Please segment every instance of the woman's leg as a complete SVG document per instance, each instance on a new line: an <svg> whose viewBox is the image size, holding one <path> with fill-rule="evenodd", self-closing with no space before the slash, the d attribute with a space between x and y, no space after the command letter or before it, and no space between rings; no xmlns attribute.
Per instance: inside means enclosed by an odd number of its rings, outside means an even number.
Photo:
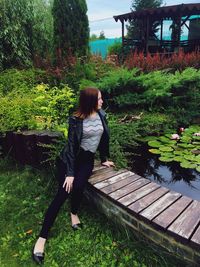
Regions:
<svg viewBox="0 0 200 267"><path fill-rule="evenodd" d="M76 173L75 178L73 185L72 193L71 198L71 214L72 224L75 224L80 222L78 218L77 217L77 212L78 212L81 202L83 195L84 189L88 180L88 179L92 173L93 168L94 164L94 160L93 155L90 155L90 157L87 156L88 151L85 156L85 152L79 160L79 166ZM76 215L76 216L74 216L72 215ZM82 162L81 160L82 158Z"/></svg>
<svg viewBox="0 0 200 267"><path fill-rule="evenodd" d="M37 252L43 252L45 243L48 236L49 231L53 224L61 207L69 195L62 186L64 179L65 175L63 163L60 161L58 161L57 164L57 177L59 181L59 187L56 195L52 202L47 210L39 237L35 245L34 249L34 253Z"/></svg>
<svg viewBox="0 0 200 267"><path fill-rule="evenodd" d="M47 238L49 231L54 222L61 207L69 195L70 194L66 192L64 188L60 186L57 193L55 197L51 203L45 215L44 221L42 227L40 234L40 237Z"/></svg>

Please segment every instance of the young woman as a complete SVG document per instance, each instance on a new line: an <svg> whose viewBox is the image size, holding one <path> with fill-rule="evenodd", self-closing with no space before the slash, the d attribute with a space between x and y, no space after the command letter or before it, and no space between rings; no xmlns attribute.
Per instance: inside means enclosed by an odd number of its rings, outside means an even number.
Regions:
<svg viewBox="0 0 200 267"><path fill-rule="evenodd" d="M81 201L86 183L92 172L94 165L94 157L96 150L99 150L101 162L101 164L109 167L114 166L114 162L106 160L109 155L109 135L108 128L105 116L105 112L101 109L103 102L100 91L95 88L86 88L80 92L79 103L79 108L69 120L68 141L61 153L59 158L57 161L57 166L59 185L58 191L54 199L51 203L46 213L41 231L33 250L32 254L33 260L39 264L43 263L44 257L44 248L48 235L50 229L53 224L62 205L71 193L71 219L72 229L75 230L80 229L82 225L77 214Z"/></svg>

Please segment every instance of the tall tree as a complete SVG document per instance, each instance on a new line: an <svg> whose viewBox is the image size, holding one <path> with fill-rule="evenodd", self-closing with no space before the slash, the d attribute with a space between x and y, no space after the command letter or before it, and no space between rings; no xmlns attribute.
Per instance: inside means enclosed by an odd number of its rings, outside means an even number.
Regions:
<svg viewBox="0 0 200 267"><path fill-rule="evenodd" d="M32 28L33 34L33 53L38 55L43 58L44 58L52 52L53 44L52 46L53 40L53 19L52 12L53 0L34 0L33 3L33 30Z"/></svg>
<svg viewBox="0 0 200 267"><path fill-rule="evenodd" d="M135 20L130 22L130 23L127 27L127 34L129 38L138 39L143 39L144 37L145 32L144 31L144 27L141 20L137 19ZM138 11L142 9L153 8L157 8L161 6L163 2L163 0L133 0L132 3L131 10L134 11ZM155 21L151 21L151 19L150 18L149 25L149 37L156 38L156 33L158 29L157 28L159 23Z"/></svg>
<svg viewBox="0 0 200 267"><path fill-rule="evenodd" d="M32 38L32 21L33 17L31 1L23 0L0 0L0 68L4 69L9 67L16 66L26 66L31 63Z"/></svg>
<svg viewBox="0 0 200 267"><path fill-rule="evenodd" d="M55 48L61 52L61 57L65 57L69 51L74 54L81 56L86 54L88 50L89 36L89 26L87 14L87 6L85 0L54 0L53 9L52 9L54 20L54 42Z"/></svg>

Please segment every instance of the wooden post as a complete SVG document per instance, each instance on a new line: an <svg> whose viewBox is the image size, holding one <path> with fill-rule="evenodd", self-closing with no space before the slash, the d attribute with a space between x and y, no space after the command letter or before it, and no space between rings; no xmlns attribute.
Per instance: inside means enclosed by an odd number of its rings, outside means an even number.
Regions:
<svg viewBox="0 0 200 267"><path fill-rule="evenodd" d="M124 49L124 20L121 21L122 25L122 45Z"/></svg>
<svg viewBox="0 0 200 267"><path fill-rule="evenodd" d="M163 19L161 19L161 26L160 39L160 46L162 46L163 36Z"/></svg>
<svg viewBox="0 0 200 267"><path fill-rule="evenodd" d="M148 50L148 46L149 32L149 16L147 16L146 19L146 28L145 43L145 53L147 56Z"/></svg>
<svg viewBox="0 0 200 267"><path fill-rule="evenodd" d="M180 12L178 19L178 44L177 45L178 47L178 51L179 53L180 45L181 31L181 14Z"/></svg>

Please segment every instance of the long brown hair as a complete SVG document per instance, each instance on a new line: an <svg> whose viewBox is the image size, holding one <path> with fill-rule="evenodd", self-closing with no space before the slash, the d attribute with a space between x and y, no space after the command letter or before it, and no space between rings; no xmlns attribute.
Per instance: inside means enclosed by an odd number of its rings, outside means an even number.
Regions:
<svg viewBox="0 0 200 267"><path fill-rule="evenodd" d="M98 105L98 96L99 90L96 88L92 87L88 87L80 91L79 101L79 105L78 109L74 114L74 116L84 119L94 112L95 111L97 111Z"/></svg>

